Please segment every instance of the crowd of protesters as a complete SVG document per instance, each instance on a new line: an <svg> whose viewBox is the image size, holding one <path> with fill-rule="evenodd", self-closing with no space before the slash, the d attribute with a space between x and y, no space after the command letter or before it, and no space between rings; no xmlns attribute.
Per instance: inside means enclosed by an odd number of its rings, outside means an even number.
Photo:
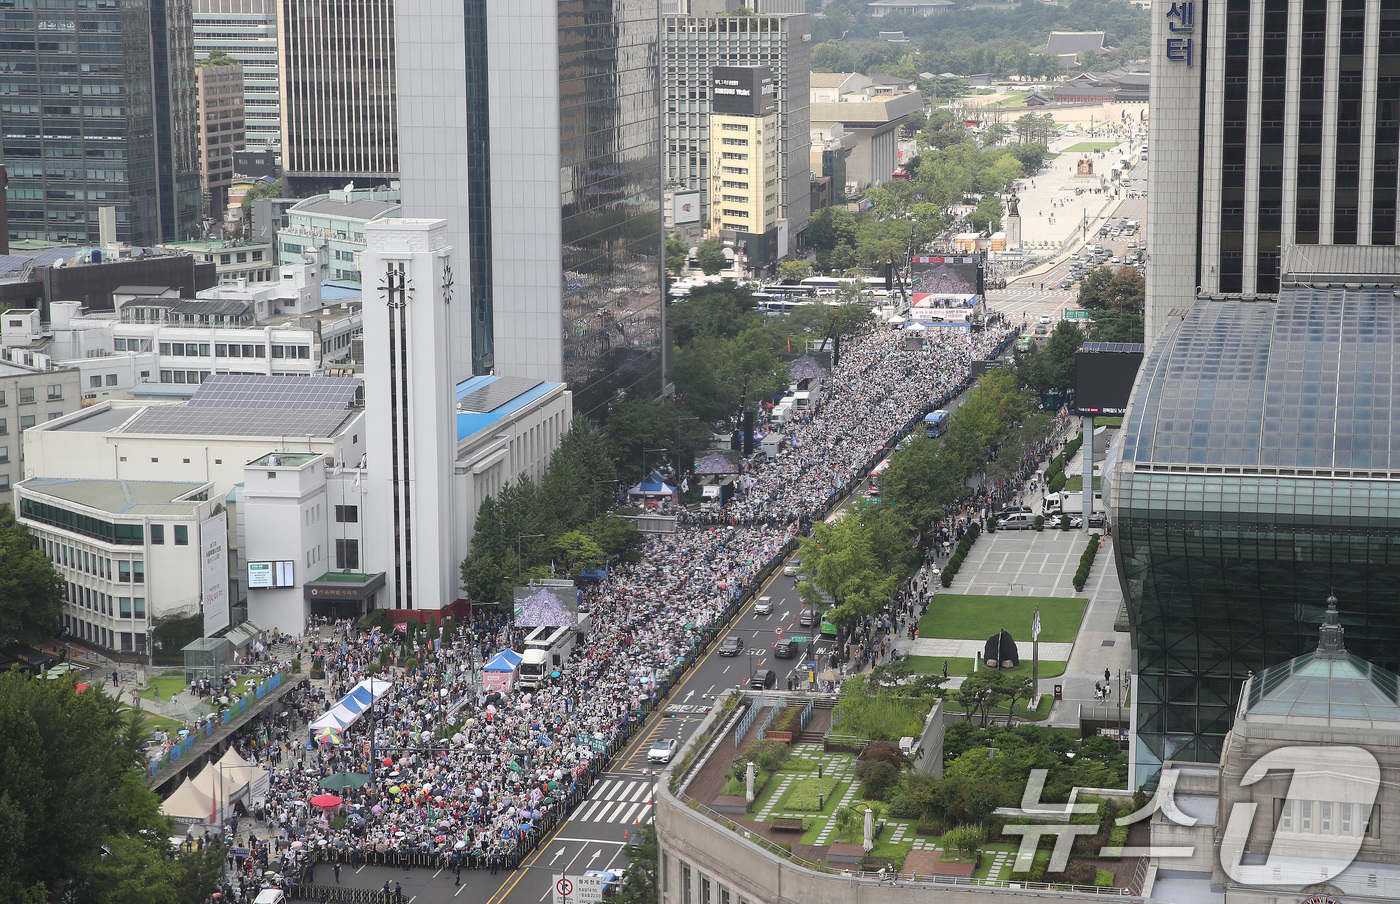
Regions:
<svg viewBox="0 0 1400 904"><path fill-rule="evenodd" d="M490 656L520 640L520 630L499 614L478 614L381 672L385 650L397 652L403 637L395 631L365 632L349 620L328 625L300 640L294 653L323 672L326 680L302 689L289 710L241 730L233 743L241 755L271 771L266 797L240 823L233 819L222 828L237 854L225 899L241 903L267 870L312 874L321 885L340 878L338 864L432 865L435 869L514 868L538 837L584 796L607 755L625 740L709 627L718 627L738 600L753 589L802 523L821 516L839 494L861 476L884 446L933 405L941 405L968 385L971 361L987 357L1011 338L1004 329L929 331L917 342L901 331L883 328L850 341L833 372L821 380L821 401L781 427L788 449L774 460L758 456L743 475L744 486L718 519L685 519L676 533L649 538L636 565L621 564L583 592L579 611L592 617L586 643L575 646L567 664L536 687L503 694L485 690L478 670ZM336 741L315 742L306 725L363 679L375 675L388 681L387 691ZM896 616L860 627L855 639L860 660L878 660L916 601L904 588ZM366 784L334 790L344 803L326 810L309 803L335 775L370 774Z"/></svg>

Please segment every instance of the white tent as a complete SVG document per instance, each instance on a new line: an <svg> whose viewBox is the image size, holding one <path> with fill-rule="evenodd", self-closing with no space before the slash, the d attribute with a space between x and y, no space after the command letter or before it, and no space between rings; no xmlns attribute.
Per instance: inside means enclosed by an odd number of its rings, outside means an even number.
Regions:
<svg viewBox="0 0 1400 904"><path fill-rule="evenodd" d="M346 728L370 708L373 702L387 693L392 684L388 680L368 678L361 681L327 711L310 723L309 728L313 731L319 728L333 728L339 730Z"/></svg>
<svg viewBox="0 0 1400 904"><path fill-rule="evenodd" d="M225 776L245 785L250 802L265 801L270 785L270 775L268 771L243 759L231 746L217 763Z"/></svg>
<svg viewBox="0 0 1400 904"><path fill-rule="evenodd" d="M196 789L209 798L218 808L220 821L225 821L232 812L233 804L247 795L248 783L246 779L236 775L233 769L220 769L217 763L211 762L192 780Z"/></svg>
<svg viewBox="0 0 1400 904"><path fill-rule="evenodd" d="M187 778L183 784L162 804L162 813L183 825L210 823L215 808L211 797L198 789L192 779Z"/></svg>

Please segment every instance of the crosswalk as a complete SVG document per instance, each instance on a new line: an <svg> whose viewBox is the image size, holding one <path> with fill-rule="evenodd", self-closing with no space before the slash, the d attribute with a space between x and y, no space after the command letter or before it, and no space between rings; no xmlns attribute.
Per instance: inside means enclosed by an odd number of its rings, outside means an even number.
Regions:
<svg viewBox="0 0 1400 904"><path fill-rule="evenodd" d="M644 780L606 779L594 786L587 799L570 817L572 821L617 824L643 823L652 811L653 782Z"/></svg>

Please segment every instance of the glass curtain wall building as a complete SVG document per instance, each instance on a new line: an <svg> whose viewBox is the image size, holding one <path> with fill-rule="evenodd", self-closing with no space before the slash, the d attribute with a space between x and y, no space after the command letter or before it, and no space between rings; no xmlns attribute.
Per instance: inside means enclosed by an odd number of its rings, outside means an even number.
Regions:
<svg viewBox="0 0 1400 904"><path fill-rule="evenodd" d="M1105 464L1117 561L1132 624L1138 672L1136 758L1138 783L1155 776L1163 759L1218 762L1242 683L1251 674L1310 650L1331 592L1348 601L1343 617L1350 649L1390 670L1400 664L1400 391L1400 314L1392 285L1332 285L1284 284L1277 301L1202 298L1183 316L1168 318L1164 332L1143 363L1115 460Z"/></svg>
<svg viewBox="0 0 1400 904"><path fill-rule="evenodd" d="M117 240L137 245L183 240L198 234L201 194L196 138L196 105L190 0L89 0L40 4L33 0L5 0L0 25L0 71L5 76L0 111L4 124L2 153L9 173L9 229L13 238L93 244L99 240L98 212L101 207L115 207Z"/></svg>
<svg viewBox="0 0 1400 904"><path fill-rule="evenodd" d="M448 220L456 273L466 275L451 317L454 380L487 373L570 384L576 410L595 416L619 388L654 396L661 390L661 193L658 108L659 16L656 0L521 0L502 6L471 0L424 0L398 10L397 23L402 189L405 214Z"/></svg>

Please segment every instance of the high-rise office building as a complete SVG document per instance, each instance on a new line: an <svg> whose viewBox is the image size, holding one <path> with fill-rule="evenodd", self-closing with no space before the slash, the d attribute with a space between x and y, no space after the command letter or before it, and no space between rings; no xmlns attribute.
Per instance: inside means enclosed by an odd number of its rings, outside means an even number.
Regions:
<svg viewBox="0 0 1400 904"><path fill-rule="evenodd" d="M277 0L277 31L284 181L284 195L303 196L339 189L352 180L362 187L386 183L398 175L398 127L395 58L395 5L393 0Z"/></svg>
<svg viewBox="0 0 1400 904"><path fill-rule="evenodd" d="M1395 668L1396 582L1400 576L1392 550L1400 533L1400 446L1393 420L1400 389L1400 322L1395 317L1394 290L1400 283L1400 248L1396 247L1397 151L1400 146L1400 6L1377 0L1187 0L1153 6L1147 325L1149 348L1121 432L1104 465L1104 494L1113 517L1114 549L1132 628L1135 668L1133 763L1137 782L1152 781L1164 760L1218 761L1247 676L1306 652L1329 591L1344 599L1348 645L1388 669Z"/></svg>
<svg viewBox="0 0 1400 904"><path fill-rule="evenodd" d="M1187 309L1198 294L1270 294L1278 292L1280 250L1288 244L1389 245L1396 244L1397 166L1400 156L1400 5L1379 0L1190 0L1153 6L1148 251L1147 336L1149 344L1164 330L1169 312Z"/></svg>
<svg viewBox="0 0 1400 904"><path fill-rule="evenodd" d="M453 372L457 379L488 373L569 383L578 410L595 416L618 388L650 395L659 393L662 337L660 169L657 88L659 17L655 0L522 0L497 5L481 0L425 0L399 10L397 26L402 188L405 215L445 218L461 264L451 323Z"/></svg>
<svg viewBox="0 0 1400 904"><path fill-rule="evenodd" d="M790 248L801 243L810 212L810 15L737 16L707 15L664 16L662 91L664 125L663 148L666 185L673 190L689 189L701 191L701 222L712 226L715 212L710 193L714 133L711 124L711 72L716 66L767 67L773 75L777 105L778 219L785 221L786 243Z"/></svg>
<svg viewBox="0 0 1400 904"><path fill-rule="evenodd" d="M779 246L778 225L778 138L777 113L772 72L765 67L715 67L710 88L712 98L708 129L719 138L719 152L712 157L709 190L711 219L709 232L722 236L730 246L743 249L750 267L765 266L776 261Z"/></svg>
<svg viewBox="0 0 1400 904"><path fill-rule="evenodd" d="M185 239L197 232L200 213L200 180L196 149L196 114L190 0L136 0L130 3L70 4L63 8L12 5L0 23L0 69L5 72L3 156L9 175L9 229L14 238L80 242L98 241L98 208L115 207L117 240L140 245Z"/></svg>
<svg viewBox="0 0 1400 904"><path fill-rule="evenodd" d="M257 150L281 147L276 0L193 0L195 55L202 60L215 51L223 51L242 65L247 148Z"/></svg>
<svg viewBox="0 0 1400 904"><path fill-rule="evenodd" d="M234 173L234 151L245 148L244 92L242 66L236 63L229 65L201 65L196 68L197 85L199 158L207 216L217 221L222 219L228 192Z"/></svg>

